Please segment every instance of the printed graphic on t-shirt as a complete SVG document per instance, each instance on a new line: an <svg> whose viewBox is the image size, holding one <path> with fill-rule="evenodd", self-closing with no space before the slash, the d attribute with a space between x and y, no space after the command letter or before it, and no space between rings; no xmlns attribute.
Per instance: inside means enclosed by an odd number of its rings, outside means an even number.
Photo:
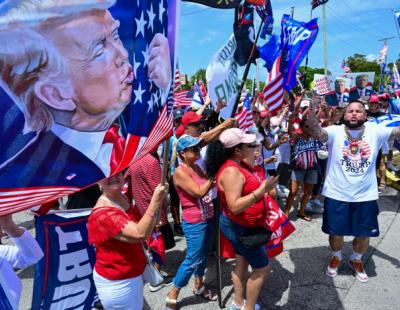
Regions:
<svg viewBox="0 0 400 310"><path fill-rule="evenodd" d="M340 160L340 164L345 167L345 172L350 175L355 175L364 174L366 170L370 165L371 163L369 160L371 153L371 149L368 143L362 140L358 141L353 141L345 140L342 147L342 151L343 159Z"/></svg>

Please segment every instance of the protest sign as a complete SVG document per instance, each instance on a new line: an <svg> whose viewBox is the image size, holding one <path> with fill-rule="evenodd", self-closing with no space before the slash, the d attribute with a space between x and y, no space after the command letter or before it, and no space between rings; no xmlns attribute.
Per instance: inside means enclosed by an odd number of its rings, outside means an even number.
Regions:
<svg viewBox="0 0 400 310"><path fill-rule="evenodd" d="M317 94L320 95L324 95L335 92L334 91L334 81L335 81L334 77L330 75L314 74L314 82L313 87Z"/></svg>
<svg viewBox="0 0 400 310"><path fill-rule="evenodd" d="M370 96L373 92L374 94L373 86L375 74L374 72L353 72L351 73L347 73L342 75L342 76L351 80L350 91L349 98L350 96L350 101L358 99L361 97Z"/></svg>
<svg viewBox="0 0 400 310"><path fill-rule="evenodd" d="M0 0L0 41L8 44L0 44L0 133L2 144L0 152L0 215L17 212L58 198L90 185L125 168L134 158L138 158L156 148L160 142L172 133L172 82L175 54L176 0L153 0L133 1L111 0L50 0L42 1L20 0Z"/></svg>
<svg viewBox="0 0 400 310"><path fill-rule="evenodd" d="M316 74L314 76L314 89L318 95L324 95L326 101L328 105L332 106L345 107L349 102L349 96L350 90L351 80L347 78L337 76Z"/></svg>
<svg viewBox="0 0 400 310"><path fill-rule="evenodd" d="M91 309L98 299L92 275L95 261L95 252L94 247L88 244L87 219L90 211L50 214L40 217L35 217L36 238L45 255L36 266L34 278L34 287L32 305L32 309L38 310L41 309Z"/></svg>
<svg viewBox="0 0 400 310"><path fill-rule="evenodd" d="M232 34L228 41L214 56L206 70L206 76L209 94L215 109L218 99L222 99L226 102L227 106L220 111L220 116L225 119L231 117L233 108L238 90L238 65L234 59L233 56L236 49L236 42L235 38Z"/></svg>

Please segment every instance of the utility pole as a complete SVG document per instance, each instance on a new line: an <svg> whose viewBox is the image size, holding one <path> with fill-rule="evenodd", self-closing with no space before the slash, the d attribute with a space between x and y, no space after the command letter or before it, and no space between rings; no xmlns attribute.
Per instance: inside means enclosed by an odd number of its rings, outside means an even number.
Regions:
<svg viewBox="0 0 400 310"><path fill-rule="evenodd" d="M324 75L326 75L328 74L328 70L327 51L327 35L326 16L326 4L323 4L322 6L323 18L323 34L324 52Z"/></svg>
<svg viewBox="0 0 400 310"><path fill-rule="evenodd" d="M383 41L384 42L384 46L386 45L387 47L387 41L396 38L393 36L391 37L387 37L380 39L377 40L381 42ZM382 85L383 79L383 67L381 66L380 82L380 86ZM386 52L385 59L385 65L387 65L387 54Z"/></svg>

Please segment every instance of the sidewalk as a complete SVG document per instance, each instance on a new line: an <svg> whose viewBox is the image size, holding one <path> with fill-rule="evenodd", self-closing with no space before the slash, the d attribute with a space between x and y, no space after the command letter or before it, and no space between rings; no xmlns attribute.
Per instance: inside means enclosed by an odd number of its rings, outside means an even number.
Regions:
<svg viewBox="0 0 400 310"><path fill-rule="evenodd" d="M306 222L295 217L295 210L290 217L297 229L285 242L285 251L276 258L271 261L271 272L262 290L259 300L262 309L343 309L350 310L365 309L399 309L400 301L399 287L400 279L400 256L399 247L400 225L400 194L389 188L379 201L381 211L379 219L381 233L379 237L371 239L371 244L369 250L363 259L366 263L366 268L370 278L369 283L359 283L352 274L348 265L343 265L335 279L331 279L325 275L325 269L330 254L327 237L321 230L322 215L314 213L312 222ZM180 309L219 309L217 302L208 302L201 298L193 295L191 291L193 280L182 291L179 298ZM184 257L185 242L184 238L177 237L177 247L167 252L168 267L164 270L171 274L175 273ZM20 309L30 309L33 280L33 273L32 268L28 268L18 273L23 282L23 294L21 298ZM154 293L150 293L146 284L144 289L145 303L144 309L164 309L164 301L168 290L168 286ZM222 278L224 303L228 309L232 300L232 289L230 277L230 272L233 267L233 262L222 261ZM215 288L216 284L216 257L210 257L205 281ZM15 217L24 227L33 228L31 217L21 213ZM343 252L345 259L351 254L351 238L346 238L345 248Z"/></svg>

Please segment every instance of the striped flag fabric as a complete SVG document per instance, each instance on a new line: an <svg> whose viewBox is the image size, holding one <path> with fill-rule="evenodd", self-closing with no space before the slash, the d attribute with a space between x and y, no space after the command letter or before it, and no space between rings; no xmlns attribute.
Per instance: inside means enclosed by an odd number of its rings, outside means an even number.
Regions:
<svg viewBox="0 0 400 310"><path fill-rule="evenodd" d="M247 95L244 101L243 107L242 108L239 112L235 114L235 117L239 126L239 128L243 131L245 131L254 125L253 117L252 112L250 101L250 97L251 96Z"/></svg>
<svg viewBox="0 0 400 310"><path fill-rule="evenodd" d="M384 62L387 54L388 47L386 43L385 43L381 50L380 49L380 53L379 62L382 63Z"/></svg>
<svg viewBox="0 0 400 310"><path fill-rule="evenodd" d="M281 56L278 56L274 63L272 68L268 75L267 80L263 92L265 101L272 115L276 115L278 111L282 108L283 100L283 75L280 71L280 62Z"/></svg>
<svg viewBox="0 0 400 310"><path fill-rule="evenodd" d="M178 66L177 66L175 70L174 79L174 92L179 91L181 87L182 84L180 78L180 72Z"/></svg>
<svg viewBox="0 0 400 310"><path fill-rule="evenodd" d="M175 92L174 97L174 105L175 107L182 106L189 106L191 105L194 93L194 89L190 89L188 90L183 90Z"/></svg>

